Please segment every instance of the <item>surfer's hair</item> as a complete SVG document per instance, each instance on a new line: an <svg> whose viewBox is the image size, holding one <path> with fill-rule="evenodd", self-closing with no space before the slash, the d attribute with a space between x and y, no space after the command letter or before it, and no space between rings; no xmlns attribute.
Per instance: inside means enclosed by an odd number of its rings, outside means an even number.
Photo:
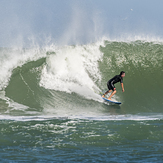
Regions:
<svg viewBox="0 0 163 163"><path fill-rule="evenodd" d="M121 75L125 73L124 71L121 71L120 74Z"/></svg>

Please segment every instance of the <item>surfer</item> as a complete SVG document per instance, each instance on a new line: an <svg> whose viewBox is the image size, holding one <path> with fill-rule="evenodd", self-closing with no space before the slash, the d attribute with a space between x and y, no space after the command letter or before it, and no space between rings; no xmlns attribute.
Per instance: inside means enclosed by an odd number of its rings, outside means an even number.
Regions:
<svg viewBox="0 0 163 163"><path fill-rule="evenodd" d="M105 98L105 94L106 95L111 92L112 92L108 99L109 100L111 100L112 96L116 93L116 89L114 85L115 84L118 82L122 83L121 84L122 90L122 92L124 92L123 79L124 76L125 78L125 72L123 71L121 71L120 74L115 76L107 82L107 86L109 90L108 91L104 93L102 97Z"/></svg>

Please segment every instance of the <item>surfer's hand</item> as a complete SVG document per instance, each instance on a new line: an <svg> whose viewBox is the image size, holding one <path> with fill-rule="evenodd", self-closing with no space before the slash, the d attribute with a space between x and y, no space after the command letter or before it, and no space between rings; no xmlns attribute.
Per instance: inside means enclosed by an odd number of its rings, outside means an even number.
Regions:
<svg viewBox="0 0 163 163"><path fill-rule="evenodd" d="M122 89L122 92L124 92L124 89Z"/></svg>

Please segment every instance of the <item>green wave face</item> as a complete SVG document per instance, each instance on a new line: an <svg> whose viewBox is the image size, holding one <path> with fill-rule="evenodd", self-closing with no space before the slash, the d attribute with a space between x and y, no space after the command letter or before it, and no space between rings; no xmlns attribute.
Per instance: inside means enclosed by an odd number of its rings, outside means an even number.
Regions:
<svg viewBox="0 0 163 163"><path fill-rule="evenodd" d="M124 79L125 94L124 92L122 95L120 87L118 87L118 95L123 102L124 106L127 111L136 110L135 112L140 112L144 111L151 112L160 112L162 109L163 103L161 98L162 94L163 87L161 83L163 78L162 74L163 70L162 62L163 60L163 45L159 43L160 44L149 42L145 42L139 41L126 43L122 42L110 42L106 41L104 46L100 47L100 50L104 53L103 61L99 63L100 70L102 73L102 87L107 81L107 80L116 74L120 74L118 73L123 70L127 73Z"/></svg>

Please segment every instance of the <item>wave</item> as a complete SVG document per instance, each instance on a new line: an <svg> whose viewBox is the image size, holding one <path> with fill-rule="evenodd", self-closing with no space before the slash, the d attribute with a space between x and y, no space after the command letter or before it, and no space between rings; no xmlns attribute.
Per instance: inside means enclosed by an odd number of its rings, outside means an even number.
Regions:
<svg viewBox="0 0 163 163"><path fill-rule="evenodd" d="M163 56L163 44L156 42L139 41L125 42L109 41L105 40L94 43L85 45L79 45L59 47L53 45L45 48L19 49L15 49L1 48L0 53L2 59L1 61L0 80L1 94L0 99L2 109L0 114L21 115L29 116L54 115L58 117L78 117L80 114L83 118L90 114L90 117L97 117L109 115L115 112L116 114L124 114L151 113L162 113L162 109L163 103L161 98L162 96L162 83L161 85L163 68L162 64ZM122 101L122 106L113 106L104 104L100 94L107 89L106 83L109 79L120 72L122 70L126 71L126 76L124 79L125 93L121 93L119 84L116 84L117 92L115 99Z"/></svg>

